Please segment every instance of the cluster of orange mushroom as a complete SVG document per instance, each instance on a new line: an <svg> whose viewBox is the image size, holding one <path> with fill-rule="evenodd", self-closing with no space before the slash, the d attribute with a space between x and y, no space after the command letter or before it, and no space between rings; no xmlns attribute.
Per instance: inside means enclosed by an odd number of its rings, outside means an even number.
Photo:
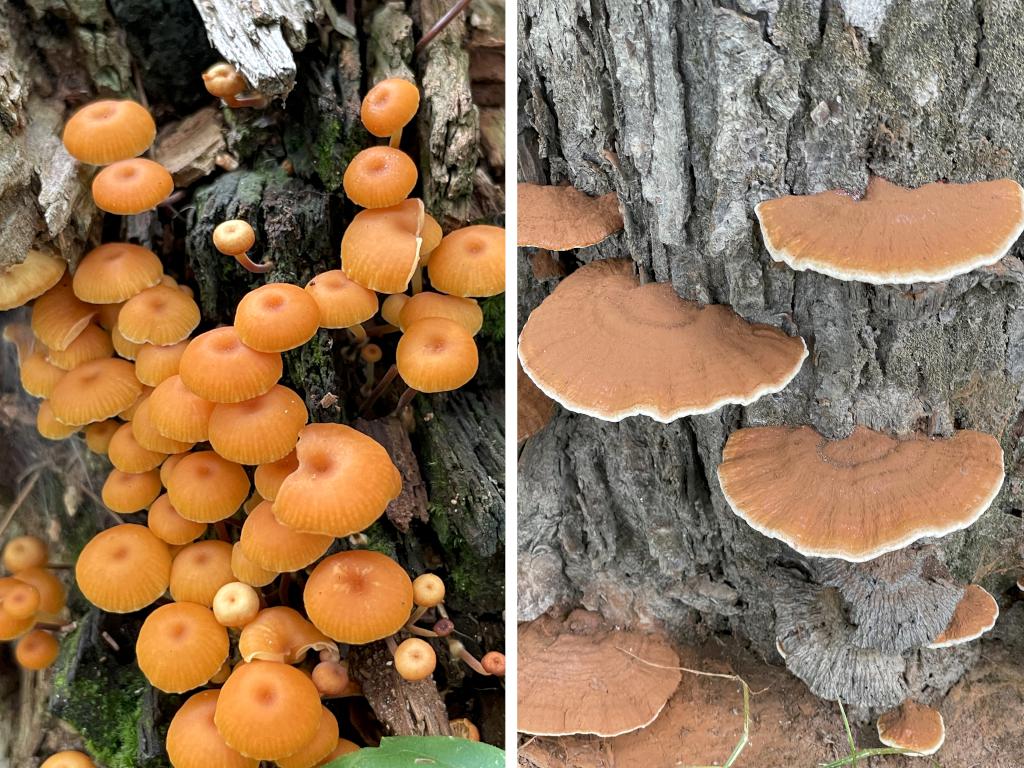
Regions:
<svg viewBox="0 0 1024 768"><path fill-rule="evenodd" d="M0 576L0 641L16 641L15 660L24 669L38 671L50 667L56 660L59 653L59 643L52 630L61 626L66 604L66 592L61 581L49 568L49 549L45 542L34 536L26 535L10 539L2 550L2 565L6 575Z"/></svg>

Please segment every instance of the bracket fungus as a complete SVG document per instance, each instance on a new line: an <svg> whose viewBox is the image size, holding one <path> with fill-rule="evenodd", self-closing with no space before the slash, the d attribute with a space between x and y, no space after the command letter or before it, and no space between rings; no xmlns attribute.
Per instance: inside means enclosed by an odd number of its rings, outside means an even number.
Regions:
<svg viewBox="0 0 1024 768"><path fill-rule="evenodd" d="M668 283L639 284L631 261L616 259L589 263L565 279L530 315L519 338L519 357L524 371L546 395L570 410L611 422L642 414L664 423L686 416L711 412L727 404L746 405L786 387L800 369L808 353L803 340L766 325L749 323L724 305L701 305L681 299Z"/></svg>
<svg viewBox="0 0 1024 768"><path fill-rule="evenodd" d="M0 271L0 312L22 306L45 293L55 286L59 284L67 268L67 263L57 256L33 249L28 252L23 261Z"/></svg>
<svg viewBox="0 0 1024 768"><path fill-rule="evenodd" d="M341 267L349 278L367 289L388 294L399 294L406 291L419 263L422 240L420 234L425 215L422 201L416 198L401 201L392 206L361 211L355 215L343 234L341 245Z"/></svg>
<svg viewBox="0 0 1024 768"><path fill-rule="evenodd" d="M948 626L928 644L928 648L945 648L969 642L979 638L994 627L999 615L999 606L993 596L980 586L971 584L967 586L961 599L957 605Z"/></svg>
<svg viewBox="0 0 1024 768"><path fill-rule="evenodd" d="M1024 191L1018 183L1009 179L962 184L934 182L915 189L906 189L879 177L870 177L865 195L859 200L839 189L805 196L788 196L759 203L755 208L766 247L773 259L797 270L812 270L838 279L876 284L898 284L942 281L1000 261L1024 230Z"/></svg>
<svg viewBox="0 0 1024 768"><path fill-rule="evenodd" d="M517 246L533 247L556 251L562 251L595 245L623 228L624 223L617 196L614 192L592 198L572 186L553 186L519 183L517 187L518 205Z"/></svg>
<svg viewBox="0 0 1024 768"><path fill-rule="evenodd" d="M906 750L915 755L930 755L935 753L941 748L945 738L945 729L942 717L938 711L908 699L898 707L885 713L878 718L877 729L880 741L888 746Z"/></svg>
<svg viewBox="0 0 1024 768"><path fill-rule="evenodd" d="M848 438L829 441L810 427L749 427L730 434L717 472L723 493L732 510L758 532L782 541L804 555L862 562L904 547L923 537L939 537L970 526L989 506L1001 488L1004 476L1002 448L993 436L962 429L949 438L931 438L918 435L894 437L858 426Z"/></svg>
<svg viewBox="0 0 1024 768"><path fill-rule="evenodd" d="M523 370L521 364L517 364L517 442L521 444L542 430L551 420L554 415L555 409L555 403L538 388Z"/></svg>

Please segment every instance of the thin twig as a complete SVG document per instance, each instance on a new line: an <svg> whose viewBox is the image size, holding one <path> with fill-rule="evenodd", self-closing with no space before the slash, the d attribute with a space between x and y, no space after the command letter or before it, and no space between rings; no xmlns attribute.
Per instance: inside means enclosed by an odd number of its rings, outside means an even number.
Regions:
<svg viewBox="0 0 1024 768"><path fill-rule="evenodd" d="M414 55L418 56L434 38L442 32L469 4L470 0L457 0L435 23L421 38L414 48Z"/></svg>
<svg viewBox="0 0 1024 768"><path fill-rule="evenodd" d="M0 522L0 537L4 533L17 511L27 498L36 484L40 476L42 469L40 468L35 470L28 482L23 487L7 512L2 522Z"/></svg>

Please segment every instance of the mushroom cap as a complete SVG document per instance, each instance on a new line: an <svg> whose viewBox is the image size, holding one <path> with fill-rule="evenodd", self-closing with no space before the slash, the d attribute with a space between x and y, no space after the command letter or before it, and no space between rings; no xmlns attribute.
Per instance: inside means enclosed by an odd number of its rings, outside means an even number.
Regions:
<svg viewBox="0 0 1024 768"><path fill-rule="evenodd" d="M48 546L42 539L32 535L24 535L12 538L5 544L0 559L5 570L9 572L14 572L33 567L45 567L48 562L49 553Z"/></svg>
<svg viewBox="0 0 1024 768"><path fill-rule="evenodd" d="M338 653L337 645L294 609L286 606L276 606L263 610L250 622L243 629L238 642L239 653L244 661L262 660L291 664L301 663L308 651L326 652L337 659Z"/></svg>
<svg viewBox="0 0 1024 768"><path fill-rule="evenodd" d="M136 441L145 448L170 455L183 453L192 449L193 443L173 439L162 434L155 423L155 417L162 412L151 407L151 393L134 406L130 415ZM129 418L129 412L121 413L121 418Z"/></svg>
<svg viewBox="0 0 1024 768"><path fill-rule="evenodd" d="M116 324L116 321L124 302L113 304L104 304L98 306L98 313L96 319L97 323L104 329L112 331Z"/></svg>
<svg viewBox="0 0 1024 768"><path fill-rule="evenodd" d="M170 595L175 601L194 603L208 607L212 607L214 597L221 587L236 580L231 568L231 557L232 545L228 542L211 539L185 545L174 557L169 582Z"/></svg>
<svg viewBox="0 0 1024 768"><path fill-rule="evenodd" d="M517 443L522 443L542 430L553 418L555 410L555 403L540 390L523 370L517 359L517 381L518 385L517 394Z"/></svg>
<svg viewBox="0 0 1024 768"><path fill-rule="evenodd" d="M170 501L181 516L188 520L207 523L217 522L231 516L242 506L249 494L250 484L248 477L242 467L221 457L212 451L198 451L190 454L178 462L169 477L168 494Z"/></svg>
<svg viewBox="0 0 1024 768"><path fill-rule="evenodd" d="M322 272L306 284L305 289L318 305L320 314L319 327L332 329L347 328L369 320L378 312L379 304L376 293L350 279L341 269Z"/></svg>
<svg viewBox="0 0 1024 768"><path fill-rule="evenodd" d="M124 337L116 323L110 331L112 344L117 354L124 359L134 361L143 344L129 341Z"/></svg>
<svg viewBox="0 0 1024 768"><path fill-rule="evenodd" d="M917 755L931 755L938 751L944 742L945 730L942 716L938 711L908 699L898 707L885 713L878 718L877 728L880 741L887 746L908 750Z"/></svg>
<svg viewBox="0 0 1024 768"><path fill-rule="evenodd" d="M69 425L81 426L113 417L131 406L142 392L142 384L135 378L133 366L124 360L107 358L88 362L66 373L55 386L49 401L58 420Z"/></svg>
<svg viewBox="0 0 1024 768"><path fill-rule="evenodd" d="M48 350L46 354L47 362L63 371L71 370L87 362L112 357L114 349L110 335L97 325L89 324L63 351L53 350Z"/></svg>
<svg viewBox="0 0 1024 768"><path fill-rule="evenodd" d="M161 482L166 489L171 472L177 465L187 454L187 452L180 452L168 456L160 468Z"/></svg>
<svg viewBox="0 0 1024 768"><path fill-rule="evenodd" d="M260 596L252 586L239 581L231 581L221 587L216 593L212 602L212 608L219 623L227 627L243 627L255 619L260 609Z"/></svg>
<svg viewBox="0 0 1024 768"><path fill-rule="evenodd" d="M142 384L152 387L156 387L170 377L178 374L181 357L189 343L183 340L179 343L168 345L143 344L136 353L135 368L136 376Z"/></svg>
<svg viewBox="0 0 1024 768"><path fill-rule="evenodd" d="M236 310L234 326L242 343L251 348L263 353L277 353L299 347L315 335L320 323L320 308L311 295L298 286L287 283L268 283L246 294L239 303Z"/></svg>
<svg viewBox="0 0 1024 768"><path fill-rule="evenodd" d="M147 518L147 524L150 530L160 539L170 545L177 546L183 546L196 540L206 532L207 524L187 520L179 515L171 503L167 494L163 494L149 507Z"/></svg>
<svg viewBox="0 0 1024 768"><path fill-rule="evenodd" d="M285 758L278 758L277 765L281 768L314 768L335 749L339 738L339 726L336 718L326 707L322 707L320 723L314 737L302 748L297 752Z"/></svg>
<svg viewBox="0 0 1024 768"><path fill-rule="evenodd" d="M134 436L132 422L127 422L120 426L111 439L108 445L108 456L114 467L124 473L143 473L157 468L166 458L167 454L148 450L139 445Z"/></svg>
<svg viewBox="0 0 1024 768"><path fill-rule="evenodd" d="M160 164L144 158L117 161L103 169L93 178L92 195L97 208L108 213L120 215L135 215L154 208L173 192L174 183L170 173Z"/></svg>
<svg viewBox="0 0 1024 768"><path fill-rule="evenodd" d="M446 590L443 580L435 574L425 573L413 579L414 603L418 606L432 608L443 602Z"/></svg>
<svg viewBox="0 0 1024 768"><path fill-rule="evenodd" d="M311 677L322 697L339 697L345 695L355 685L348 674L347 662L335 661L320 661L312 670Z"/></svg>
<svg viewBox="0 0 1024 768"><path fill-rule="evenodd" d="M259 761L242 755L228 746L220 735L214 722L214 715L220 691L215 689L201 691L191 696L178 710L172 719L166 735L166 750L173 768L209 768L213 766L220 768L258 768Z"/></svg>
<svg viewBox="0 0 1024 768"><path fill-rule="evenodd" d="M99 100L90 103L78 110L66 123L63 135L63 142L67 152L80 162L91 165L105 165L139 156L151 146L156 136L156 127L152 116L142 105L130 100Z"/></svg>
<svg viewBox="0 0 1024 768"><path fill-rule="evenodd" d="M261 396L239 403L216 404L209 417L208 439L215 451L223 457L241 464L254 465L274 462L287 456L295 447L298 437L308 418L308 412L302 399L293 390L278 384Z"/></svg>
<svg viewBox="0 0 1024 768"><path fill-rule="evenodd" d="M117 327L126 340L138 344L147 343L161 345L176 344L186 339L201 321L199 307L193 299L175 286L157 285L143 291L126 302L118 316Z"/></svg>
<svg viewBox="0 0 1024 768"><path fill-rule="evenodd" d="M420 98L417 86L413 83L401 78L387 78L377 83L368 91L361 104L360 116L365 127L375 137L388 137L396 133L412 120L418 110Z"/></svg>
<svg viewBox="0 0 1024 768"><path fill-rule="evenodd" d="M150 506L160 494L162 487L157 469L136 473L129 473L114 468L108 476L102 488L102 498L105 505L113 511L122 514L129 514L138 512Z"/></svg>
<svg viewBox="0 0 1024 768"><path fill-rule="evenodd" d="M180 361L179 374L186 386L199 396L212 402L231 403L252 399L269 391L281 378L283 371L282 359L279 353L260 352L245 345L234 327L226 326L203 333L192 340Z"/></svg>
<svg viewBox="0 0 1024 768"><path fill-rule="evenodd" d="M249 514L243 525L239 542L246 557L265 570L279 572L292 572L304 568L323 556L334 540L333 536L311 533L301 533L281 524L274 516L271 502L263 501Z"/></svg>
<svg viewBox="0 0 1024 768"><path fill-rule="evenodd" d="M808 352L803 341L771 326L748 323L725 305L701 305L681 299L668 283L639 284L629 260L615 259L590 263L567 277L529 317L519 338L519 357L524 371L545 394L570 410L612 422L643 414L665 424L683 416L712 412L727 404L748 405L762 396L782 390L798 372Z"/></svg>
<svg viewBox="0 0 1024 768"><path fill-rule="evenodd" d="M381 317L388 323L396 327L400 327L400 314L405 305L411 297L404 293L396 293L387 296L381 304Z"/></svg>
<svg viewBox="0 0 1024 768"><path fill-rule="evenodd" d="M50 440L63 440L69 438L78 431L80 427L67 425L56 419L50 401L44 400L40 404L37 412L36 427L39 434L43 437Z"/></svg>
<svg viewBox="0 0 1024 768"><path fill-rule="evenodd" d="M180 374L174 374L156 386L149 400L148 415L153 425L162 436L183 443L205 442L209 439L211 417L217 404L202 398L185 385Z"/></svg>
<svg viewBox="0 0 1024 768"><path fill-rule="evenodd" d="M291 666L274 662L254 661L237 667L222 688L215 712L215 724L229 746L255 759L276 760L296 753L314 739L320 726L322 707L317 690L308 676Z"/></svg>
<svg viewBox="0 0 1024 768"><path fill-rule="evenodd" d="M62 751L51 756L41 764L40 768L96 768L95 764L88 756L81 752L75 751Z"/></svg>
<svg viewBox="0 0 1024 768"><path fill-rule="evenodd" d="M479 360L476 345L470 332L457 322L441 317L425 317L408 326L399 341L396 350L396 363L399 373L408 386L421 392L434 393L457 389L471 380L477 371Z"/></svg>
<svg viewBox="0 0 1024 768"><path fill-rule="evenodd" d="M361 747L348 739L340 738L339 739L334 749L320 764L322 767L328 765L331 761L348 754L359 751Z"/></svg>
<svg viewBox="0 0 1024 768"><path fill-rule="evenodd" d="M46 358L48 353L42 350L38 350L21 359L19 372L21 385L29 395L38 398L49 398L58 382L66 372L49 362Z"/></svg>
<svg viewBox="0 0 1024 768"><path fill-rule="evenodd" d="M168 546L143 525L122 524L101 532L86 544L78 558L75 570L77 585L88 601L102 610L112 613L129 613L142 609L157 600L168 588L172 561Z"/></svg>
<svg viewBox="0 0 1024 768"><path fill-rule="evenodd" d="M83 332L97 312L97 307L86 303L76 297L69 282L62 282L49 290L35 301L32 309L31 326L36 338L51 350L64 351Z"/></svg>
<svg viewBox="0 0 1024 768"><path fill-rule="evenodd" d="M43 630L34 630L23 636L16 645L15 654L16 661L22 668L37 671L50 667L57 659L60 649L58 642L52 634Z"/></svg>
<svg viewBox="0 0 1024 768"><path fill-rule="evenodd" d="M475 336L483 325L483 313L478 303L472 299L432 292L425 291L412 296L403 306L399 314L399 324L403 331L419 320L431 317L442 317L458 323L471 335Z"/></svg>
<svg viewBox="0 0 1024 768"><path fill-rule="evenodd" d="M207 69L202 75L206 89L210 94L220 98L227 98L236 96L249 88L244 78L233 65L227 62L218 62Z"/></svg>
<svg viewBox="0 0 1024 768"><path fill-rule="evenodd" d="M859 200L839 189L803 196L788 196L762 202L755 207L765 245L773 259L798 270L812 270L838 279L878 284L898 284L941 281L996 262L1004 256L1024 229L1024 191L1018 183L1009 179L962 184L933 182L916 189L903 188L880 177L870 177L865 195Z"/></svg>
<svg viewBox="0 0 1024 768"><path fill-rule="evenodd" d="M34 618L39 611L41 604L41 597L38 589L30 583L23 582L12 587L4 594L0 608L13 619L20 620Z"/></svg>
<svg viewBox="0 0 1024 768"><path fill-rule="evenodd" d="M386 555L366 550L350 550L323 559L312 572L305 586L303 598L307 614L314 625L322 632L340 642L363 645L396 633L408 620L413 604L412 582L402 567Z"/></svg>
<svg viewBox="0 0 1024 768"><path fill-rule="evenodd" d="M452 295L466 297L489 297L505 291L505 230L500 227L485 225L471 225L452 232L444 237L436 249L431 253L427 269L431 283L436 290Z"/></svg>
<svg viewBox="0 0 1024 768"><path fill-rule="evenodd" d="M341 247L342 268L349 279L368 289L390 294L405 292L419 263L421 240L419 235L424 219L423 202L418 199L403 200L394 206L362 211L355 215L343 235Z"/></svg>
<svg viewBox="0 0 1024 768"><path fill-rule="evenodd" d="M262 568L247 558L238 543L234 543L232 550L231 566L233 574L238 581L254 587L260 587L265 586L273 582L279 574Z"/></svg>
<svg viewBox="0 0 1024 768"><path fill-rule="evenodd" d="M300 432L296 450L299 466L281 484L273 504L274 515L282 524L299 531L327 534L340 537L364 530L381 516L389 503L401 493L401 476L385 449L371 438L347 426L336 424L310 424Z"/></svg>
<svg viewBox="0 0 1024 768"><path fill-rule="evenodd" d="M147 616L138 634L136 652L139 668L154 687L167 693L182 693L206 684L218 671L229 656L229 637L226 629L218 623L209 607L187 602L178 602L160 606Z"/></svg>
<svg viewBox="0 0 1024 768"><path fill-rule="evenodd" d="M557 736L576 734L594 734L604 737L615 736L645 727L656 719L680 683L678 656L667 640L660 636L592 627L582 633L573 633L544 619L519 626L518 730L527 734Z"/></svg>
<svg viewBox="0 0 1024 768"><path fill-rule="evenodd" d="M595 245L623 228L624 223L617 196L614 192L597 197L592 197L571 186L552 186L518 183L518 206L517 245L521 247L533 247L556 251L562 251Z"/></svg>
<svg viewBox="0 0 1024 768"><path fill-rule="evenodd" d="M20 619L0 609L0 641L8 641L18 638L32 629L35 624L35 615ZM12 577L0 577L0 606L6 599L8 594L15 590L21 590L26 583Z"/></svg>
<svg viewBox="0 0 1024 768"><path fill-rule="evenodd" d="M961 644L977 639L994 627L999 615L999 607L994 597L979 585L970 584L965 588L963 596L957 605L949 625L927 647L932 648L943 648Z"/></svg>
<svg viewBox="0 0 1024 768"><path fill-rule="evenodd" d="M416 166L408 155L397 149L385 146L373 146L361 151L351 160L344 173L343 184L346 195L357 205L370 209L394 206L402 202L411 193L417 182L418 174Z"/></svg>
<svg viewBox="0 0 1024 768"><path fill-rule="evenodd" d="M863 562L926 537L940 537L969 526L986 510L999 491L1004 477L1002 449L996 439L980 432L959 430L950 438L930 438L919 435L896 438L858 426L848 439L829 441L807 426L746 428L730 434L717 472L724 496L735 513L764 535L781 540L804 555Z"/></svg>
<svg viewBox="0 0 1024 768"><path fill-rule="evenodd" d="M75 295L83 301L95 304L115 304L124 302L145 290L159 284L163 275L163 264L157 255L145 247L128 243L109 243L98 246L86 254L76 269L72 284Z"/></svg>
<svg viewBox="0 0 1024 768"><path fill-rule="evenodd" d="M424 640L419 638L407 638L399 644L394 653L394 661L395 669L402 678L409 681L423 680L431 675L436 667L436 654L432 646Z"/></svg>
<svg viewBox="0 0 1024 768"><path fill-rule="evenodd" d="M29 250L24 260L0 272L0 312L19 307L44 294L59 283L67 268L67 262L60 257L36 250Z"/></svg>
<svg viewBox="0 0 1024 768"><path fill-rule="evenodd" d="M121 423L115 419L108 419L100 422L95 422L87 426L84 430L85 441L88 449L94 453L102 455L106 454L109 449L109 443L116 431L121 427Z"/></svg>
<svg viewBox="0 0 1024 768"><path fill-rule="evenodd" d="M422 265L427 263L427 257L437 248L444 236L442 229L436 220L429 213L424 213L422 226L420 231L420 235L422 242L420 251Z"/></svg>
<svg viewBox="0 0 1024 768"><path fill-rule="evenodd" d="M221 223L215 228L212 237L214 246L220 253L234 257L245 253L255 245L256 235L252 227L248 222L241 220L229 220Z"/></svg>
<svg viewBox="0 0 1024 768"><path fill-rule="evenodd" d="M259 465L254 472L254 483L257 491L264 500L274 501L284 479L299 467L297 452L293 450L287 455L278 461Z"/></svg>

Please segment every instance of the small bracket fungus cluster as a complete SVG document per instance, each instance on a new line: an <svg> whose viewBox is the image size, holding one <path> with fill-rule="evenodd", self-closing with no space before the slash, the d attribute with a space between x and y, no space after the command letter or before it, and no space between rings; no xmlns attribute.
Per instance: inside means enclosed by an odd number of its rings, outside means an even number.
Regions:
<svg viewBox="0 0 1024 768"><path fill-rule="evenodd" d="M49 549L45 542L35 536L25 535L10 539L2 549L2 564L5 575L0 576L0 641L15 641L14 655L16 663L25 670L38 671L48 668L56 661L59 651L59 644L56 634L66 622L66 591L62 582L49 568Z"/></svg>

